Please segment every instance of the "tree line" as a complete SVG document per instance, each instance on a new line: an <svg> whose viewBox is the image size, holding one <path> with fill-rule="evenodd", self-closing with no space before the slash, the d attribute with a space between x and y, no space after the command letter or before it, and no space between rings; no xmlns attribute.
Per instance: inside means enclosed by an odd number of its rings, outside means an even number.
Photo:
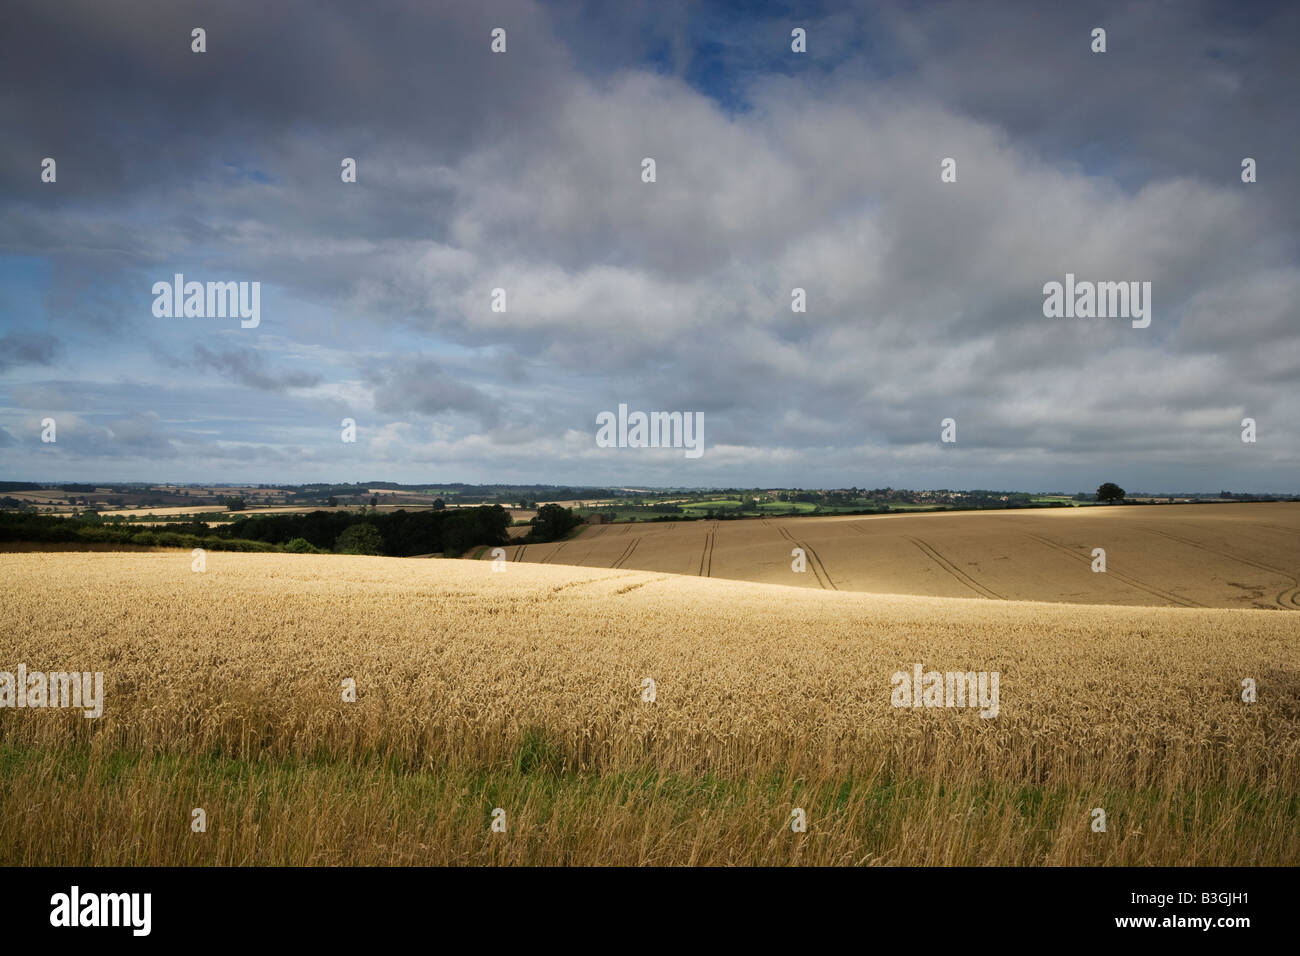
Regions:
<svg viewBox="0 0 1300 956"><path fill-rule="evenodd" d="M455 558L478 546L499 546L509 543L510 514L500 505L456 509L357 513L316 511L304 514L250 514L220 527L210 528L200 520L175 521L147 527L109 522L95 514L67 517L20 512L0 513L0 541L47 542L75 542L252 551L325 552L398 556L437 554ZM531 522L530 532L518 543L538 543L561 539L583 522L572 510L548 503Z"/></svg>

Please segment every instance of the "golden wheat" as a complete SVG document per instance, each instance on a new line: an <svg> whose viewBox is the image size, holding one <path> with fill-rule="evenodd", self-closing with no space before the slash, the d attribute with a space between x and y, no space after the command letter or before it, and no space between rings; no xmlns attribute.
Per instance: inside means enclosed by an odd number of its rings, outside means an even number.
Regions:
<svg viewBox="0 0 1300 956"><path fill-rule="evenodd" d="M498 574L486 562L209 553L206 573L191 572L189 554L0 554L0 669L104 671L106 707L97 721L66 711L0 709L0 797L21 807L0 822L3 862L340 862L1293 863L1300 859L1296 798L1300 774L1300 616L1280 612L1055 605L826 592L648 573L515 564ZM984 720L974 710L893 708L890 675L918 664L939 670L999 672L1000 714ZM219 809L207 844L189 832L187 810L206 793ZM486 818L495 805L507 808L511 830L490 834ZM792 835L787 824L793 805L808 810L809 833ZM1106 835L1088 829L1089 809L1105 807L1111 822ZM1242 679L1258 682L1258 702L1242 702ZM346 678L356 680L357 701L343 700ZM644 679L654 680L656 700L642 700Z"/></svg>

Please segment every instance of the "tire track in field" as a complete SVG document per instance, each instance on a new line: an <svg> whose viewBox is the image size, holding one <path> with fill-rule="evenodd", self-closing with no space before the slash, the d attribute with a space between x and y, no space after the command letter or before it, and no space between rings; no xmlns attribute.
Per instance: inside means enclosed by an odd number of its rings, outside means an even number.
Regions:
<svg viewBox="0 0 1300 956"><path fill-rule="evenodd" d="M1300 529L1289 528L1279 525L1271 525L1255 524L1251 526L1268 530L1284 532L1284 533L1296 535L1300 535Z"/></svg>
<svg viewBox="0 0 1300 956"><path fill-rule="evenodd" d="M798 547L802 548L798 541L796 541L784 527L779 525L775 528L781 536L791 543ZM822 582L817 567L813 563L813 570L814 576L821 588L825 589L825 586Z"/></svg>
<svg viewBox="0 0 1300 956"><path fill-rule="evenodd" d="M640 541L642 537L637 537L632 542L625 550L623 554L615 562L611 567L614 568L622 568L624 564L632 555Z"/></svg>
<svg viewBox="0 0 1300 956"><path fill-rule="evenodd" d="M552 562L565 548L570 541L563 541L556 549L541 560L540 564L547 564Z"/></svg>
<svg viewBox="0 0 1300 956"><path fill-rule="evenodd" d="M649 581L643 581L615 591L613 595L623 595L642 587L667 580L667 576L658 577Z"/></svg>
<svg viewBox="0 0 1300 956"><path fill-rule="evenodd" d="M817 552L812 547L810 544L805 543L801 545L814 559L814 567L820 566L822 576L831 590L838 590L838 587L834 584L824 563Z"/></svg>
<svg viewBox="0 0 1300 956"><path fill-rule="evenodd" d="M628 554L631 548L631 545L627 545L623 550L623 552L611 563L610 568L617 568L619 564Z"/></svg>
<svg viewBox="0 0 1300 956"><path fill-rule="evenodd" d="M982 584L941 554L928 543L917 537L908 536L909 540L943 569L962 583L969 587L982 597L1000 600L1007 600L1003 596Z"/></svg>
<svg viewBox="0 0 1300 956"><path fill-rule="evenodd" d="M519 547L519 548L516 552L514 560L515 562L519 562L523 560L524 554L528 546L524 545Z"/></svg>
<svg viewBox="0 0 1300 956"><path fill-rule="evenodd" d="M808 544L795 539L784 527L776 526L779 533L795 546L804 550L807 555L811 556L813 560L809 564L819 585L823 589L839 590L837 586L832 582L823 562L814 550Z"/></svg>
<svg viewBox="0 0 1300 956"><path fill-rule="evenodd" d="M713 528L706 533L705 541L700 561L699 569L697 573L698 576L711 576L712 553L716 537L716 521Z"/></svg>
<svg viewBox="0 0 1300 956"><path fill-rule="evenodd" d="M603 578L592 579L567 582L550 588L548 592L542 595L542 600L554 600L559 592L567 590L572 588L595 584L607 583L607 579Z"/></svg>
<svg viewBox="0 0 1300 956"><path fill-rule="evenodd" d="M807 549L802 546L784 527L777 525L777 530L788 542L793 544L797 547L803 549L806 554ZM827 589L821 577L817 564L813 561L812 566L815 579L822 589Z"/></svg>
<svg viewBox="0 0 1300 956"><path fill-rule="evenodd" d="M1300 610L1300 600L1296 600L1300 592L1300 579L1295 575L1277 568L1215 548L1166 532L1153 529L1146 529L1151 532L1188 546L1249 566L1288 578L1292 581L1292 587L1283 589L1274 599L1280 608L1290 610Z"/></svg>
<svg viewBox="0 0 1300 956"><path fill-rule="evenodd" d="M1167 593L1148 585L1129 575L1108 568L1106 573L1113 576L1131 586L1166 601L1185 607L1202 608L1206 606L1187 598L1179 597L1171 593ZM1030 538L1055 549L1076 559L1091 567L1092 561L1089 557L1040 535L1030 532L1023 532Z"/></svg>

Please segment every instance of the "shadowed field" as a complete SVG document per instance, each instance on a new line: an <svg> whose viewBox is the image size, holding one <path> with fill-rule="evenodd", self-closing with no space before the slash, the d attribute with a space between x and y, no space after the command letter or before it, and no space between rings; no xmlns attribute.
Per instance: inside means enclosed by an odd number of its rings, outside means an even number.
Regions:
<svg viewBox="0 0 1300 956"><path fill-rule="evenodd" d="M1093 508L1029 511L966 512L850 517L769 518L748 520L617 524L590 527L566 542L507 548L510 561L644 570L846 591L1097 604L1300 610L1300 503ZM1092 572L1093 549L1106 551L1106 573ZM792 572L792 549L806 552L806 572Z"/></svg>

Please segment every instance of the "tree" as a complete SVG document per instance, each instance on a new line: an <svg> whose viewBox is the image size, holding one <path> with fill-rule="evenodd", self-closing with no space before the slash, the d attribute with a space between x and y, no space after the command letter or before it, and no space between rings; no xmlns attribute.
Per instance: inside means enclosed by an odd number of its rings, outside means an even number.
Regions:
<svg viewBox="0 0 1300 956"><path fill-rule="evenodd" d="M371 498L370 504L372 508L376 508L378 503L378 496L376 495Z"/></svg>
<svg viewBox="0 0 1300 956"><path fill-rule="evenodd" d="M348 526L338 537L335 544L335 551L345 554L370 555L383 555L383 539L375 525L364 521Z"/></svg>
<svg viewBox="0 0 1300 956"><path fill-rule="evenodd" d="M329 496L327 500L328 506L332 508L338 505L337 497L333 496Z"/></svg>
<svg viewBox="0 0 1300 956"><path fill-rule="evenodd" d="M1103 503L1112 503L1118 501L1122 501L1125 497L1125 491L1116 484L1112 482L1107 482L1098 487L1097 494L1097 501Z"/></svg>
<svg viewBox="0 0 1300 956"><path fill-rule="evenodd" d="M444 500L441 498L436 498L432 505L432 510L437 511L445 510L446 506Z"/></svg>
<svg viewBox="0 0 1300 956"><path fill-rule="evenodd" d="M530 536L536 541L553 541L561 538L583 521L571 510L554 503L549 503L539 507L537 516L530 521L534 529Z"/></svg>
<svg viewBox="0 0 1300 956"><path fill-rule="evenodd" d="M231 497L223 499L222 503L227 507L228 511L240 511L245 510L245 500L241 497Z"/></svg>

